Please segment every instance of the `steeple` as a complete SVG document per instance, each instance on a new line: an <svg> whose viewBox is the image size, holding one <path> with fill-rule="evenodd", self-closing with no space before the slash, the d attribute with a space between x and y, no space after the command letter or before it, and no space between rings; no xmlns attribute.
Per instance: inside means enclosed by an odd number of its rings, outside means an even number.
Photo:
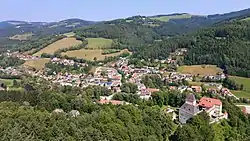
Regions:
<svg viewBox="0 0 250 141"><path fill-rule="evenodd" d="M186 103L194 105L196 105L196 99L194 94L189 94L186 98Z"/></svg>

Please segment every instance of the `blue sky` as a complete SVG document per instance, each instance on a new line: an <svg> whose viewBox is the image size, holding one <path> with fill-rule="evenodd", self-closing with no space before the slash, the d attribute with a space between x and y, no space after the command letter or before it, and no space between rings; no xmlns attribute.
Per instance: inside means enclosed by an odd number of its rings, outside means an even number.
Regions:
<svg viewBox="0 0 250 141"><path fill-rule="evenodd" d="M0 17L0 21L7 20L15 20L38 21L56 21L65 19L70 18L81 18L81 19L97 21L104 20L108 20L127 17L135 15L146 15L166 14L187 12L188 13L200 15L204 15L229 12L243 9L250 8L250 0L1 0Z"/></svg>

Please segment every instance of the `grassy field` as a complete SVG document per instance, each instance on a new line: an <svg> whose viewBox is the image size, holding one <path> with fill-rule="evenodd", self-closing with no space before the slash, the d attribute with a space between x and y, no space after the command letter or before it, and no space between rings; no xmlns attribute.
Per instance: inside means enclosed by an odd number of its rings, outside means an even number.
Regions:
<svg viewBox="0 0 250 141"><path fill-rule="evenodd" d="M241 20L242 21L249 21L250 19L250 17L248 17Z"/></svg>
<svg viewBox="0 0 250 141"><path fill-rule="evenodd" d="M233 94L239 98L250 98L250 92L242 91L231 91Z"/></svg>
<svg viewBox="0 0 250 141"><path fill-rule="evenodd" d="M163 16L151 18L152 19L159 20L165 22L167 22L171 19L185 19L190 18L193 16L189 14L181 14L183 15L179 15L167 16Z"/></svg>
<svg viewBox="0 0 250 141"><path fill-rule="evenodd" d="M35 35L31 33L25 33L23 34L18 34L11 37L9 37L9 39L14 40L21 40L19 41L24 40L28 40L31 36Z"/></svg>
<svg viewBox="0 0 250 141"><path fill-rule="evenodd" d="M177 70L178 72L183 73L194 75L200 74L201 76L206 75L216 75L218 73L223 71L223 70L214 65L194 65L190 66L180 66Z"/></svg>
<svg viewBox="0 0 250 141"><path fill-rule="evenodd" d="M0 82L2 82L9 87L12 87L13 85L13 81L14 79L0 79ZM20 79L15 79L17 82L20 82Z"/></svg>
<svg viewBox="0 0 250 141"><path fill-rule="evenodd" d="M75 34L74 32L67 32L69 33L64 33L63 35L68 37L72 37L76 35Z"/></svg>
<svg viewBox="0 0 250 141"><path fill-rule="evenodd" d="M115 53L110 54L102 55L103 50L98 49L94 50L86 49L83 49L79 50L69 51L67 52L62 54L62 55L66 55L70 57L74 57L81 58L88 60L93 61L96 56L97 60L104 60L106 55L107 58L108 57L113 56L117 56L123 53L128 52L128 50L126 49L119 51L121 52Z"/></svg>
<svg viewBox="0 0 250 141"><path fill-rule="evenodd" d="M91 49L100 49L109 48L111 45L113 41L111 39L99 38L87 38L88 42L88 46L87 44L86 48Z"/></svg>
<svg viewBox="0 0 250 141"><path fill-rule="evenodd" d="M76 45L80 45L82 42L78 40L77 40L74 38L64 38L60 40L55 42L44 48L38 52L33 55L37 56L41 56L41 54L45 53L49 54L53 54L55 52L60 49L69 48Z"/></svg>
<svg viewBox="0 0 250 141"><path fill-rule="evenodd" d="M47 63L51 60L46 58L40 58L42 59L33 60L29 60L24 63L24 67L33 68L37 69L35 70L40 70L44 68L46 63Z"/></svg>
<svg viewBox="0 0 250 141"><path fill-rule="evenodd" d="M243 84L244 86L244 91L246 91L250 92L250 78L241 77L233 76L229 76L230 79L234 81L238 84L240 85Z"/></svg>

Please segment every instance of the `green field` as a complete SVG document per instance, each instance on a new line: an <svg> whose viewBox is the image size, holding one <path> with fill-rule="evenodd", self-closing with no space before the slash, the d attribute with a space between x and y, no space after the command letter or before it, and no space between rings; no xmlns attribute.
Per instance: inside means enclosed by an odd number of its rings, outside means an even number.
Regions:
<svg viewBox="0 0 250 141"><path fill-rule="evenodd" d="M241 20L242 21L249 21L250 19L250 17L248 17Z"/></svg>
<svg viewBox="0 0 250 141"><path fill-rule="evenodd" d="M242 91L231 91L236 97L241 98L250 98L250 92Z"/></svg>
<svg viewBox="0 0 250 141"><path fill-rule="evenodd" d="M87 38L88 44L86 47L88 49L101 49L110 48L113 41L111 39L99 38Z"/></svg>
<svg viewBox="0 0 250 141"><path fill-rule="evenodd" d="M186 74L196 75L198 74L202 76L205 75L216 75L218 73L222 72L222 69L221 69L214 65L192 65L190 66L180 66L177 70L178 72Z"/></svg>
<svg viewBox="0 0 250 141"><path fill-rule="evenodd" d="M12 87L13 85L13 81L14 79L0 79L0 82L2 82L9 87ZM15 79L17 82L20 82L20 79Z"/></svg>
<svg viewBox="0 0 250 141"><path fill-rule="evenodd" d="M154 17L150 19L159 20L165 22L167 22L171 19L187 19L192 17L192 15L188 14L184 14L180 15L176 15L170 16L166 16Z"/></svg>
<svg viewBox="0 0 250 141"><path fill-rule="evenodd" d="M229 78L234 81L237 82L235 83L240 85L243 84L244 86L244 91L246 91L250 92L250 78L239 77L235 76L230 76Z"/></svg>
<svg viewBox="0 0 250 141"><path fill-rule="evenodd" d="M27 40L32 36L35 34L31 33L25 33L23 34L17 34L11 37L9 37L9 39L14 40L18 40L22 41L23 40Z"/></svg>

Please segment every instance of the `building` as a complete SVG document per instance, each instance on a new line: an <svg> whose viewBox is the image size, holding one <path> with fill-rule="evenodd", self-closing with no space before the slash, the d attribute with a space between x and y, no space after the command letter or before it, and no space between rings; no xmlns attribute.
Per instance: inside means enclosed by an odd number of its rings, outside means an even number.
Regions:
<svg viewBox="0 0 250 141"><path fill-rule="evenodd" d="M191 87L193 91L198 93L202 92L202 90L201 86L191 86Z"/></svg>
<svg viewBox="0 0 250 141"><path fill-rule="evenodd" d="M187 122L187 120L188 120L200 112L199 107L199 105L197 104L195 96L192 94L191 94L187 96L186 101L181 107L179 111L179 121L183 124Z"/></svg>
<svg viewBox="0 0 250 141"><path fill-rule="evenodd" d="M203 97L202 97L199 102L199 107L200 105L201 109L207 112L209 116L214 118L219 117L222 115L223 115L222 112L222 102L218 99Z"/></svg>
<svg viewBox="0 0 250 141"><path fill-rule="evenodd" d="M187 95L186 101L181 107L179 111L179 121L183 124L184 124L191 118L201 112L204 111L209 115L210 119L210 123L218 122L221 119L227 119L228 115L227 112L223 113L222 112L222 102L218 99L203 97L202 97L198 103L197 103L194 95L192 94L188 96Z"/></svg>
<svg viewBox="0 0 250 141"><path fill-rule="evenodd" d="M248 114L250 114L250 106L244 106L242 109L243 113Z"/></svg>

